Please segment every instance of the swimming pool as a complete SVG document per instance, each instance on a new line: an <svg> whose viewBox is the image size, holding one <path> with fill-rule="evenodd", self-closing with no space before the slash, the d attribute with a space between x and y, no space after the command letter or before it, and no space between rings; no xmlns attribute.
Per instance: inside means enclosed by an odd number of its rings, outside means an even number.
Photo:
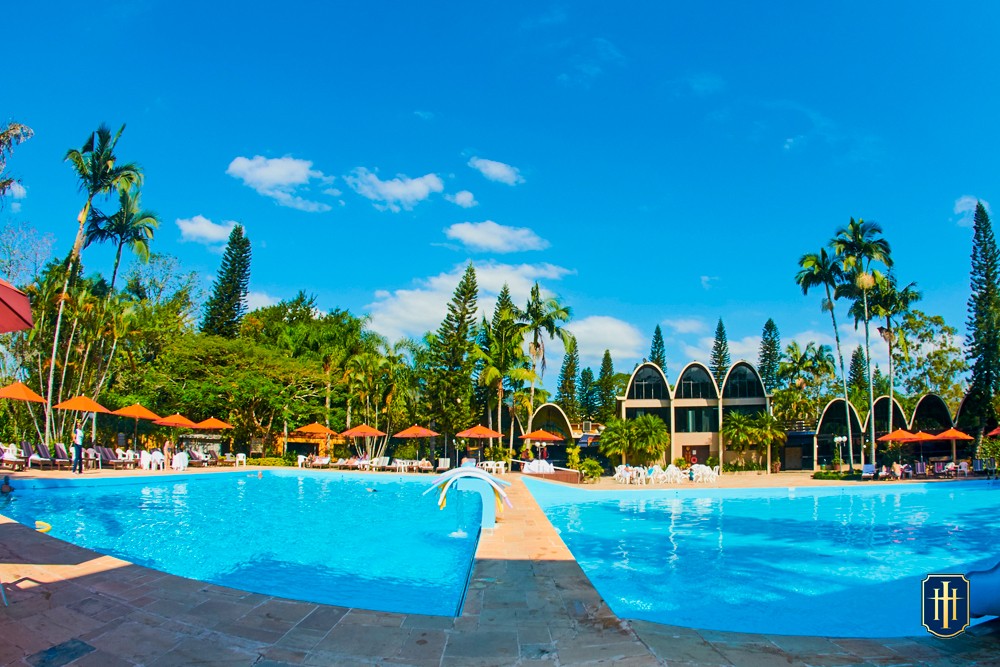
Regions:
<svg viewBox="0 0 1000 667"><path fill-rule="evenodd" d="M262 478L245 472L59 481L70 486L35 488L26 479L8 501L0 501L0 513L31 526L39 519L52 524L51 536L164 572L255 592L307 601L383 611L453 616L460 612L480 532L480 500L478 494L465 493L439 511L436 494L421 495L430 481L385 474L354 474L282 471L266 471Z"/></svg>
<svg viewBox="0 0 1000 667"><path fill-rule="evenodd" d="M874 484L863 487L842 488L586 491L528 479L529 488L600 594L618 616L703 629L795 635L877 637L926 635L921 623L920 582L929 573L966 572L1000 560L1000 527L993 518L1000 500L1000 485L980 481L957 484Z"/></svg>

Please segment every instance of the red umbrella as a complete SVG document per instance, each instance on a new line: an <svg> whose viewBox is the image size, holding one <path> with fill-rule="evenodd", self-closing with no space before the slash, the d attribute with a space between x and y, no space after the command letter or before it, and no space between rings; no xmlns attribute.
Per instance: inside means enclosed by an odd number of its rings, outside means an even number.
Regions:
<svg viewBox="0 0 1000 667"><path fill-rule="evenodd" d="M31 402L46 403L45 399L34 392L21 382L16 382L0 389L0 398L5 398Z"/></svg>
<svg viewBox="0 0 1000 667"><path fill-rule="evenodd" d="M5 280L0 279L0 333L13 332L32 328L33 322L30 301L26 295Z"/></svg>
<svg viewBox="0 0 1000 667"><path fill-rule="evenodd" d="M431 437L439 435L439 434L431 430L421 426L414 425L394 435L393 437L406 439Z"/></svg>
<svg viewBox="0 0 1000 667"><path fill-rule="evenodd" d="M1000 426L997 427L986 434L987 436L992 437L1000 436Z"/></svg>

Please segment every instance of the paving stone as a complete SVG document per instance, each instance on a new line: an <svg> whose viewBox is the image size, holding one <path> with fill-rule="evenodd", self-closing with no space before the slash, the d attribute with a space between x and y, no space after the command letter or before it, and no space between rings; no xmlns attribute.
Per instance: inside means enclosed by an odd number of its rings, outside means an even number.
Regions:
<svg viewBox="0 0 1000 667"><path fill-rule="evenodd" d="M59 644L40 652L27 657L26 662L34 667L61 667L94 651L94 647L86 643L74 639Z"/></svg>

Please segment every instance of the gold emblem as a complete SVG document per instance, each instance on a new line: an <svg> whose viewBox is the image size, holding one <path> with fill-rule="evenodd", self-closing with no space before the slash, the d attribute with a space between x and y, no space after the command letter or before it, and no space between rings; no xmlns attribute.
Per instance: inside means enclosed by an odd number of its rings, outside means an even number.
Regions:
<svg viewBox="0 0 1000 667"><path fill-rule="evenodd" d="M970 583L963 574L931 574L922 581L922 625L933 635L942 638L950 638L961 634L969 626L970 614L969 607Z"/></svg>

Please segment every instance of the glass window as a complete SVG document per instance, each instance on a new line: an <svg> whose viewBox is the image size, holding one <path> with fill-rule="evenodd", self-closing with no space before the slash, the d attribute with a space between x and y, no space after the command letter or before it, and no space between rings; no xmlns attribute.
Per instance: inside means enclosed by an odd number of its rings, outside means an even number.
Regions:
<svg viewBox="0 0 1000 667"><path fill-rule="evenodd" d="M711 407L697 407L695 408L677 408L675 411L676 421L676 432L683 433L714 432L718 431L718 413L717 408Z"/></svg>
<svg viewBox="0 0 1000 667"><path fill-rule="evenodd" d="M726 382L723 394L725 398L764 398L764 388L754 372L748 366L740 364L736 366L730 374Z"/></svg>
<svg viewBox="0 0 1000 667"><path fill-rule="evenodd" d="M669 400L669 394L666 388L661 375L655 368L647 365L638 370L633 379L629 390L628 399L644 399Z"/></svg>
<svg viewBox="0 0 1000 667"><path fill-rule="evenodd" d="M716 392L710 375L700 366L692 366L687 369L681 378L678 388L678 396L681 398L708 398L713 399L717 398Z"/></svg>
<svg viewBox="0 0 1000 667"><path fill-rule="evenodd" d="M668 406L663 408L626 408L625 413L626 420L631 420L647 414L657 415L664 422L669 430L671 419L671 411Z"/></svg>

